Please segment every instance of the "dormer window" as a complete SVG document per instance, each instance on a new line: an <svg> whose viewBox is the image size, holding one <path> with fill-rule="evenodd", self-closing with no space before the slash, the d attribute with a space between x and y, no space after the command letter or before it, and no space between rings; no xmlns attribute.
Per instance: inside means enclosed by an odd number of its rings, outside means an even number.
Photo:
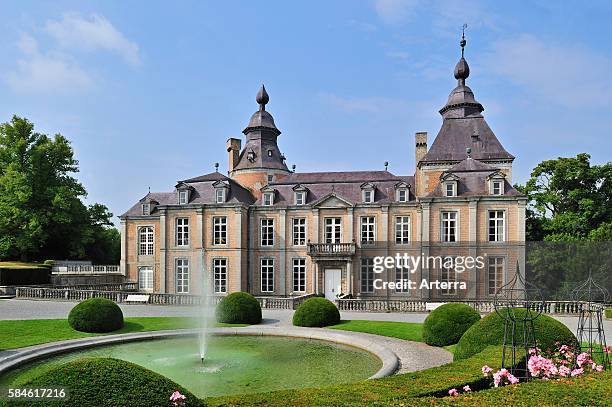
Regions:
<svg viewBox="0 0 612 407"><path fill-rule="evenodd" d="M150 203L145 203L143 204L142 205L142 215L144 215L146 216L150 215Z"/></svg>
<svg viewBox="0 0 612 407"><path fill-rule="evenodd" d="M263 194L263 205L266 206L272 206L274 202L274 194L271 192L267 192Z"/></svg>
<svg viewBox="0 0 612 407"><path fill-rule="evenodd" d="M306 200L306 193L303 191L297 191L299 192L295 192L295 205L304 205Z"/></svg>
<svg viewBox="0 0 612 407"><path fill-rule="evenodd" d="M268 149L267 151L268 157L272 157L273 155L273 151L272 149Z"/></svg>
<svg viewBox="0 0 612 407"><path fill-rule="evenodd" d="M447 182L444 184L444 188L445 196L448 197L453 197L457 195L456 188L456 182L454 182L450 181L452 182Z"/></svg>
<svg viewBox="0 0 612 407"><path fill-rule="evenodd" d="M251 150L247 152L247 160L251 162L254 162L255 160L255 152Z"/></svg>
<svg viewBox="0 0 612 407"><path fill-rule="evenodd" d="M365 203L373 203L375 200L375 186L372 182L367 182L361 185L362 195L362 201Z"/></svg>
<svg viewBox="0 0 612 407"><path fill-rule="evenodd" d="M494 195L503 195L503 182L500 180L494 180L492 181L491 182L491 194Z"/></svg>
<svg viewBox="0 0 612 407"><path fill-rule="evenodd" d="M399 182L395 184L396 201L399 202L408 202L409 200L409 191L410 185L403 181Z"/></svg>
<svg viewBox="0 0 612 407"><path fill-rule="evenodd" d="M180 190L179 193L179 204L183 205L188 203L189 199L189 191L187 190Z"/></svg>
<svg viewBox="0 0 612 407"><path fill-rule="evenodd" d="M407 202L408 200L408 191L405 189L399 189L397 192L397 201L400 202Z"/></svg>
<svg viewBox="0 0 612 407"><path fill-rule="evenodd" d="M225 193L225 189L223 188L220 188L216 189L215 197L215 202L218 204L225 203L226 199Z"/></svg>

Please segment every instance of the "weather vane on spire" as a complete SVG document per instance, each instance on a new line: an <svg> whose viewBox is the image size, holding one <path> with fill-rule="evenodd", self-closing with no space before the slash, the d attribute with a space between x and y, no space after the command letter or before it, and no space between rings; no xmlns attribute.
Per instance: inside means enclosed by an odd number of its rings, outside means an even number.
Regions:
<svg viewBox="0 0 612 407"><path fill-rule="evenodd" d="M466 44L465 35L465 30L468 26L468 25L464 23L462 27L462 38L460 42L461 50L461 56L463 59L464 55L464 48Z"/></svg>

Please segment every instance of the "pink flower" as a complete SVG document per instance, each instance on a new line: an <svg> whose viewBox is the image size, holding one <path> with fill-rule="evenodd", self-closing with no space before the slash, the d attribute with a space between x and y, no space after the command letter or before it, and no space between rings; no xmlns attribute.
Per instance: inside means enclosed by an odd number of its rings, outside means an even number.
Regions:
<svg viewBox="0 0 612 407"><path fill-rule="evenodd" d="M457 396L459 395L458 391L454 388L448 391L449 396Z"/></svg>
<svg viewBox="0 0 612 407"><path fill-rule="evenodd" d="M602 365L596 365L594 369L597 372L602 372L604 368L604 366Z"/></svg>
<svg viewBox="0 0 612 407"><path fill-rule="evenodd" d="M175 391L170 397L170 401L175 402L177 402L181 400L185 400L186 398L186 396L182 395L179 391Z"/></svg>
<svg viewBox="0 0 612 407"><path fill-rule="evenodd" d="M465 385L463 388L463 391L466 392L471 392L471 389L469 385Z"/></svg>
<svg viewBox="0 0 612 407"><path fill-rule="evenodd" d="M576 362L579 367L583 367L581 366L586 363L588 364L592 363L591 359L590 358L590 354L586 352L583 352L577 356Z"/></svg>
<svg viewBox="0 0 612 407"><path fill-rule="evenodd" d="M514 376L515 375L509 374L507 376L508 381L512 384L517 384L519 381L519 379Z"/></svg>
<svg viewBox="0 0 612 407"><path fill-rule="evenodd" d="M571 370L569 367L565 366L561 366L558 370L560 376L563 377L567 377L571 374Z"/></svg>
<svg viewBox="0 0 612 407"><path fill-rule="evenodd" d="M484 365L482 368L482 372L485 377L488 377L489 375L493 370L492 368L487 365Z"/></svg>
<svg viewBox="0 0 612 407"><path fill-rule="evenodd" d="M612 354L612 347L611 349L610 345L606 345L604 349L605 353L610 354Z"/></svg>
<svg viewBox="0 0 612 407"><path fill-rule="evenodd" d="M578 376L584 373L584 372L583 368L578 368L571 371L571 376L573 377Z"/></svg>
<svg viewBox="0 0 612 407"><path fill-rule="evenodd" d="M569 347L567 345L563 345L559 348L559 352L561 353L565 353L568 349L569 351Z"/></svg>

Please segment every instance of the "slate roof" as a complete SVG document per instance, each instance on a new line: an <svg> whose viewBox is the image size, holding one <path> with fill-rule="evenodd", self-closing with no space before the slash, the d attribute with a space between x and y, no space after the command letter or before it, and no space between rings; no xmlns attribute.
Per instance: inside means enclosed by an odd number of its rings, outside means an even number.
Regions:
<svg viewBox="0 0 612 407"><path fill-rule="evenodd" d="M222 174L216 172L180 181L192 187L189 204L215 204L215 189L212 185L219 180L224 180L228 182L230 186L226 199L226 203L242 203L250 205L255 201L251 193L245 188L233 180ZM158 202L159 206L172 205L179 206L177 202L177 194L175 190L171 192L153 192L149 193L120 217L133 216L137 216L141 215L141 203L144 199L149 198ZM151 214L155 214L158 210L157 205L151 208Z"/></svg>
<svg viewBox="0 0 612 407"><path fill-rule="evenodd" d="M362 192L361 185L366 182L372 182L376 187L375 191L374 204L395 202L395 185L402 181L410 185L410 201L414 201L414 176L398 176L386 171L353 171L351 172L327 172L305 173L293 173L277 182L272 183L268 186L276 190L274 207L294 205L294 187L298 185L305 187L308 191L306 199L306 204L312 204L332 194L353 204L362 203ZM254 205L262 206L262 197Z"/></svg>

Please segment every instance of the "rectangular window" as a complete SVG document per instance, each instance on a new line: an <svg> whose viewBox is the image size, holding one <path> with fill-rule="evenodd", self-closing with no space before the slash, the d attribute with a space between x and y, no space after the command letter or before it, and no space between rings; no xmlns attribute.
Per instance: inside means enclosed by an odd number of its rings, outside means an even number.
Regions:
<svg viewBox="0 0 612 407"><path fill-rule="evenodd" d="M374 191L372 190L364 190L363 193L363 199L364 203L370 203L374 202Z"/></svg>
<svg viewBox="0 0 612 407"><path fill-rule="evenodd" d="M441 212L441 242L457 242L457 212L451 211L447 211L445 212Z"/></svg>
<svg viewBox="0 0 612 407"><path fill-rule="evenodd" d="M185 258L180 258L175 260L176 280L176 293L189 293L189 260Z"/></svg>
<svg viewBox="0 0 612 407"><path fill-rule="evenodd" d="M261 258L261 292L274 292L274 258Z"/></svg>
<svg viewBox="0 0 612 407"><path fill-rule="evenodd" d="M408 191L405 189L399 189L397 192L397 198L398 202L407 202L408 200Z"/></svg>
<svg viewBox="0 0 612 407"><path fill-rule="evenodd" d="M451 197L455 196L455 184L452 182L450 182L445 184L445 188L446 194L447 197Z"/></svg>
<svg viewBox="0 0 612 407"><path fill-rule="evenodd" d="M502 210L494 210L489 212L489 242L501 242L505 241L505 212Z"/></svg>
<svg viewBox="0 0 612 407"><path fill-rule="evenodd" d="M293 258L293 292L306 292L306 259L302 258Z"/></svg>
<svg viewBox="0 0 612 407"><path fill-rule="evenodd" d="M214 288L214 293L227 293L227 258L214 258L213 261Z"/></svg>
<svg viewBox="0 0 612 407"><path fill-rule="evenodd" d="M492 184L492 194L495 195L502 195L502 182L500 181L493 181Z"/></svg>
<svg viewBox="0 0 612 407"><path fill-rule="evenodd" d="M374 258L361 258L361 293L369 293L373 292L374 286L373 288L374 274Z"/></svg>
<svg viewBox="0 0 612 407"><path fill-rule="evenodd" d="M263 196L263 205L266 206L272 206L273 204L273 197L274 197L273 193L264 193Z"/></svg>
<svg viewBox="0 0 612 407"><path fill-rule="evenodd" d="M305 192L296 192L295 195L295 204L298 205L304 205L305 203L305 196L306 196Z"/></svg>
<svg viewBox="0 0 612 407"><path fill-rule="evenodd" d="M451 258L445 257L443 260L443 264L441 270L440 282L444 282L451 283L456 281L456 275L454 267L452 266L447 267L446 264L450 262L447 260ZM453 285L448 287L440 290L440 294L445 295L453 295L457 292ZM454 260L453 263L454 266Z"/></svg>
<svg viewBox="0 0 612 407"><path fill-rule="evenodd" d="M261 219L261 246L274 246L274 219Z"/></svg>
<svg viewBox="0 0 612 407"><path fill-rule="evenodd" d="M142 204L142 215L150 215L150 204L148 203L144 204Z"/></svg>
<svg viewBox="0 0 612 407"><path fill-rule="evenodd" d="M189 218L176 218L176 246L189 246Z"/></svg>
<svg viewBox="0 0 612 407"><path fill-rule="evenodd" d="M405 267L406 263L402 257L399 266L401 267L396 267L395 272L396 292L400 293L409 291L407 284L410 274L409 269Z"/></svg>
<svg viewBox="0 0 612 407"><path fill-rule="evenodd" d="M375 217L371 216L361 217L361 243L374 243L375 239Z"/></svg>
<svg viewBox="0 0 612 407"><path fill-rule="evenodd" d="M153 291L153 267L139 267L139 273L138 286L140 291Z"/></svg>
<svg viewBox="0 0 612 407"><path fill-rule="evenodd" d="M213 245L223 245L227 244L227 217L223 216L224 217L213 217Z"/></svg>
<svg viewBox="0 0 612 407"><path fill-rule="evenodd" d="M302 246L306 245L306 218L293 218L293 246Z"/></svg>
<svg viewBox="0 0 612 407"><path fill-rule="evenodd" d="M185 191L179 191L179 204L187 204L188 202L188 191L184 190Z"/></svg>
<svg viewBox="0 0 612 407"><path fill-rule="evenodd" d="M139 229L139 255L154 255L154 231L152 227L143 227Z"/></svg>
<svg viewBox="0 0 612 407"><path fill-rule="evenodd" d="M220 204L221 203L225 203L226 199L225 198L225 191L223 188L220 188L216 189L216 203Z"/></svg>
<svg viewBox="0 0 612 407"><path fill-rule="evenodd" d="M397 216L395 219L395 244L410 244L410 216Z"/></svg>
<svg viewBox="0 0 612 407"><path fill-rule="evenodd" d="M488 295L495 295L498 290L500 289L503 284L504 262L504 257L498 256L489 256L488 259Z"/></svg>
<svg viewBox="0 0 612 407"><path fill-rule="evenodd" d="M325 218L325 243L341 243L341 218Z"/></svg>

